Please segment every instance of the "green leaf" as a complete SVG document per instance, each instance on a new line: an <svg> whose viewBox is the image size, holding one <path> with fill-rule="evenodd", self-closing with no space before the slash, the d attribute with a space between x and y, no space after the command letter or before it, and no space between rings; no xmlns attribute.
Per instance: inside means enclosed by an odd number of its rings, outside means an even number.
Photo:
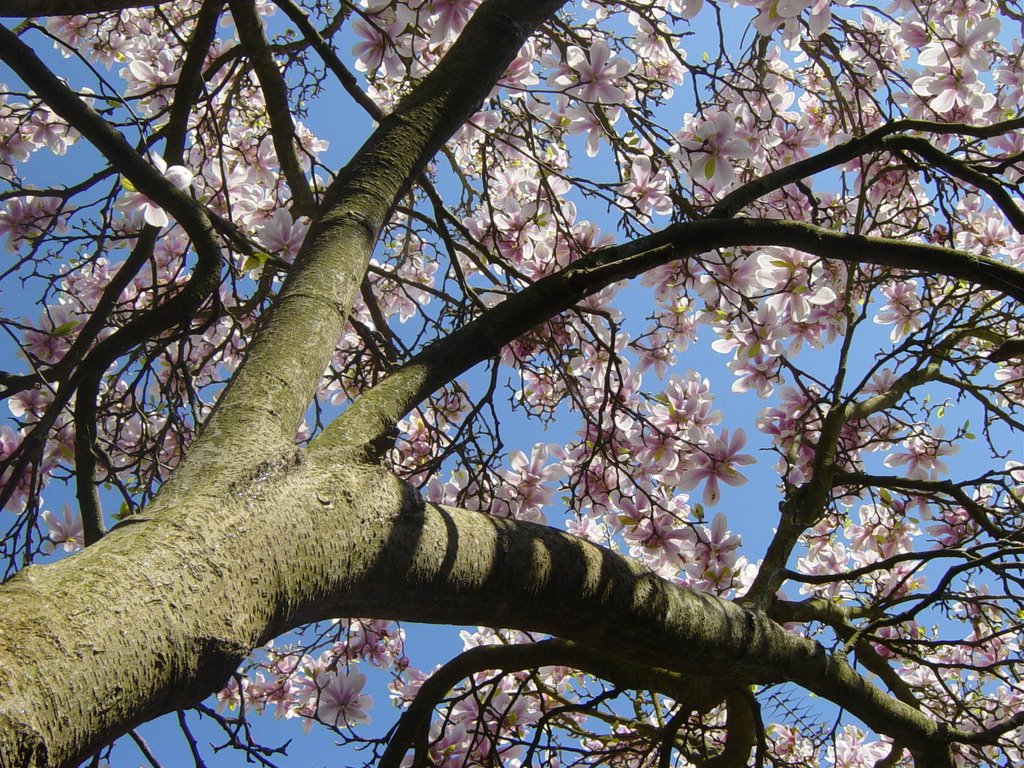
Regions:
<svg viewBox="0 0 1024 768"><path fill-rule="evenodd" d="M137 191L131 181L126 178L123 175L120 179L120 185L125 191L133 193Z"/></svg>
<svg viewBox="0 0 1024 768"><path fill-rule="evenodd" d="M51 332L51 335L61 337L67 336L72 334L77 326L77 322L72 320L63 323L54 328Z"/></svg>
<svg viewBox="0 0 1024 768"><path fill-rule="evenodd" d="M715 171L716 161L714 157L711 157L707 162L704 169L704 175L705 179L710 180L714 175Z"/></svg>
<svg viewBox="0 0 1024 768"><path fill-rule="evenodd" d="M261 251L253 251L246 259L242 266L242 272L247 272L262 268L269 258L269 254Z"/></svg>

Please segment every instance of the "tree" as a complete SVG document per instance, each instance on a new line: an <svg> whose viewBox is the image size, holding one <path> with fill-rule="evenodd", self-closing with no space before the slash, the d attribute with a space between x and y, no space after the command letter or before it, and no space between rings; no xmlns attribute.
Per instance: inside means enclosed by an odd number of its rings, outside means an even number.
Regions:
<svg viewBox="0 0 1024 768"><path fill-rule="evenodd" d="M13 419L0 429L6 581L0 590L0 766L73 766L152 717L199 705L255 757L266 760L237 717L269 705L356 738L367 707L360 663L392 669L406 707L388 741L372 745L380 765L481 763L659 765L1001 765L1021 760L1024 480L1020 451L1024 394L1021 173L1024 169L1021 43L1008 44L1022 11L1012 2L896 3L887 9L741 0L738 8L692 0L567 4L553 0L419 0L333 4L319 0L5 0L0 56L10 70L0 109L1 231L10 247L2 278L40 303L41 317L29 322L8 306L2 323L21 356L0 379ZM757 511L768 542L763 552L742 551L718 498L750 472L744 431L714 407L708 381L685 366L699 333L730 359L734 391L766 399L755 425L774 451L778 496ZM471 648L429 676L406 668L392 620L483 625ZM327 167L325 143L302 123L317 100L346 98L377 125L342 168ZM504 453L509 420L567 420L581 424L567 444ZM39 153L87 152L97 159L83 178L33 183ZM249 657L254 648L315 621L293 646ZM944 459L967 445L986 469L967 475ZM76 499L60 516L45 506L67 485ZM200 702L216 692L240 714L219 714ZM632 277L651 304L615 296ZM600 233L596 215L615 222L616 236Z"/></svg>

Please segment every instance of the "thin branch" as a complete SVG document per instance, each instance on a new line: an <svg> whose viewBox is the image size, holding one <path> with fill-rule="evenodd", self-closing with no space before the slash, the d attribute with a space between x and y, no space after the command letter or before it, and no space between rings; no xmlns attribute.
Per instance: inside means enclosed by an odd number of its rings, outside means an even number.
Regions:
<svg viewBox="0 0 1024 768"><path fill-rule="evenodd" d="M229 0L229 5L242 44L251 62L264 97L272 138L278 161L292 195L293 215L313 216L317 207L317 203L296 152L297 137L288 98L288 89L279 66L275 60L264 35L262 24L257 16L252 0Z"/></svg>

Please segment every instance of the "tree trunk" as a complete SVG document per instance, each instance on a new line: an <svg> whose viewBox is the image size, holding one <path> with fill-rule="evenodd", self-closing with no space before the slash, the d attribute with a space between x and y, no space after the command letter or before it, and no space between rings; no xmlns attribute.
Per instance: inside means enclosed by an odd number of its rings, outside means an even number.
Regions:
<svg viewBox="0 0 1024 768"><path fill-rule="evenodd" d="M634 562L550 528L491 518L483 514L426 505L388 471L369 465L330 462L293 454L269 463L246 479L233 481L214 473L201 484L167 489L143 514L120 526L84 552L55 565L27 568L0 591L0 671L0 767L19 768L73 765L134 725L201 700L222 685L251 649L296 626L320 619L355 616L521 628L577 640L623 659L724 681L768 683L792 679L844 705L876 729L911 742L932 741L939 729L924 716L866 684L843 663L831 660L817 643L790 635L761 613L666 582Z"/></svg>

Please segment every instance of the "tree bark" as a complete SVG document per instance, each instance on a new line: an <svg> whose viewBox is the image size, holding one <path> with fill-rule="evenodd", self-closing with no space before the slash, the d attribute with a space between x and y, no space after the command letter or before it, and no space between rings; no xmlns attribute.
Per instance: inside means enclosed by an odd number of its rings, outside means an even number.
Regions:
<svg viewBox="0 0 1024 768"><path fill-rule="evenodd" d="M170 0L6 0L0 7L0 17L25 17L56 16L118 11L133 8L149 7L164 4Z"/></svg>
<svg viewBox="0 0 1024 768"><path fill-rule="evenodd" d="M26 568L0 591L0 758L2 768L36 768L73 765L133 725L199 701L222 685L251 648L302 624L331 617L358 616L509 627L537 631L575 640L627 660L739 684L793 681L844 706L873 728L908 743L926 746L942 742L942 729L923 715L873 687L815 643L789 634L762 613L664 581L633 561L550 528L419 503L414 493L381 467L343 464L296 453L279 457L245 479L214 472L201 484L166 488L144 513L117 527L96 545L58 564Z"/></svg>

